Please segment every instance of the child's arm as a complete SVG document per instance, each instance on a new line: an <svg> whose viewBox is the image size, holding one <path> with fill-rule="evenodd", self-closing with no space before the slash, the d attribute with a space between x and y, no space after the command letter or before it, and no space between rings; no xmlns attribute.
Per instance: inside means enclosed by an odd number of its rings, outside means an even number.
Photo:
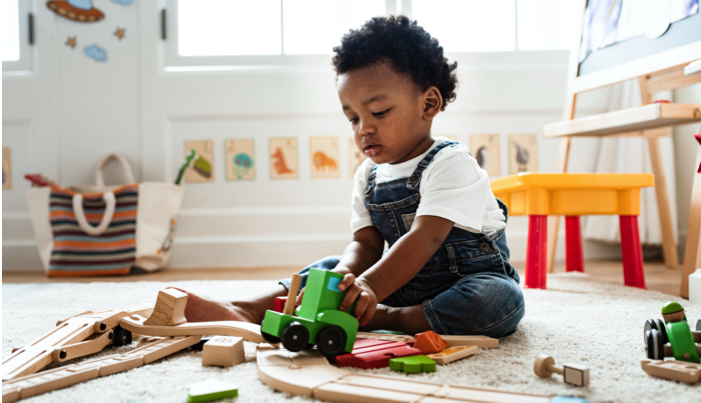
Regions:
<svg viewBox="0 0 701 403"><path fill-rule="evenodd" d="M361 326L367 323L374 313L378 301L382 301L412 279L425 265L445 240L454 225L452 221L436 216L420 216L415 219L409 232L400 238L380 260L360 275L346 275L339 285L340 290L349 289L338 309L345 310L357 300L354 315L359 321Z"/></svg>
<svg viewBox="0 0 701 403"><path fill-rule="evenodd" d="M383 237L375 227L369 226L356 231L353 235L353 240L344 251L341 259L337 266L333 271L343 274L351 273L357 277L364 273L366 270L379 261L382 256L385 242Z"/></svg>

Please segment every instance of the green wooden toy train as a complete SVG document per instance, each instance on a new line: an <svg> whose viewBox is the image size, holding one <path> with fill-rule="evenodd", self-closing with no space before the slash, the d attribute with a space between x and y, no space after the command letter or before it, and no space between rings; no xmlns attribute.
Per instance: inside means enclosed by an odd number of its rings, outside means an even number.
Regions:
<svg viewBox="0 0 701 403"><path fill-rule="evenodd" d="M326 356L335 356L344 352L350 353L353 348L358 328L358 322L352 315L354 305L346 312L337 310L345 294L337 288L343 277L340 273L317 269L310 269L301 305L296 309L295 315L289 315L274 311L268 310L261 325L262 336L267 341L274 344L281 343L287 350L295 352L311 348L316 345L319 352ZM294 300L297 290L290 286L290 293L287 300Z"/></svg>

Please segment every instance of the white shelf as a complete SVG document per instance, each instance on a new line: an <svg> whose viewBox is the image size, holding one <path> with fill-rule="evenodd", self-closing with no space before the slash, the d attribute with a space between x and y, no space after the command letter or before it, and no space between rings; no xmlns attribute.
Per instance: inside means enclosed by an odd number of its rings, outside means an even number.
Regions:
<svg viewBox="0 0 701 403"><path fill-rule="evenodd" d="M657 103L601 114L545 125L543 134L545 138L573 136L593 137L615 135L623 133L636 132L636 134L643 131L679 125L701 122L701 104L689 104ZM650 132L646 135L664 135L665 131L660 132Z"/></svg>

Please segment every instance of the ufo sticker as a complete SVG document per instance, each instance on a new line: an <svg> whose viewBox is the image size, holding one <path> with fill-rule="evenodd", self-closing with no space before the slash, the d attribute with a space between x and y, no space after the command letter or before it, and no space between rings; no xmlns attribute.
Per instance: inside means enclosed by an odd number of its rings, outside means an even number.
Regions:
<svg viewBox="0 0 701 403"><path fill-rule="evenodd" d="M74 21L88 23L100 21L104 18L104 13L98 9L94 8L91 0L49 0L46 4L49 9L61 17Z"/></svg>

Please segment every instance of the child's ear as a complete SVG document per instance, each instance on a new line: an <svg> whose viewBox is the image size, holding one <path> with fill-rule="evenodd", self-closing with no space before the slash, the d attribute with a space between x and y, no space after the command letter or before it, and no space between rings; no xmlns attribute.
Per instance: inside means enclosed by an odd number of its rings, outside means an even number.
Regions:
<svg viewBox="0 0 701 403"><path fill-rule="evenodd" d="M423 113L424 111L423 119L431 119L436 116L441 109L442 105L442 97L439 91L435 86L430 86L423 94Z"/></svg>

